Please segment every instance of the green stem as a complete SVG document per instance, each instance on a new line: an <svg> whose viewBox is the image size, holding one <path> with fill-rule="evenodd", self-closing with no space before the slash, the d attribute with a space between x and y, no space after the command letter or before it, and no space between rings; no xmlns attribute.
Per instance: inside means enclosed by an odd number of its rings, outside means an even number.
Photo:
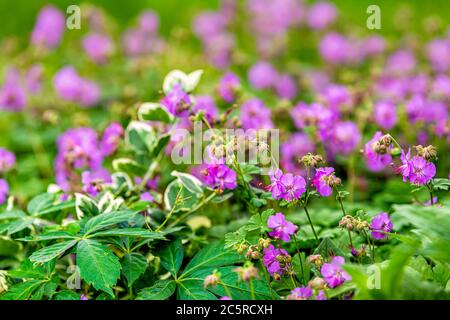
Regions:
<svg viewBox="0 0 450 320"><path fill-rule="evenodd" d="M303 266L302 257L299 249L298 246L296 234L293 235L296 249L298 257L299 257L300 264L302 277L302 283L304 284L306 283L305 278Z"/></svg>
<svg viewBox="0 0 450 320"><path fill-rule="evenodd" d="M255 300L255 295L254 290L253 279L251 279L249 280L249 284L251 295L251 300Z"/></svg>
<svg viewBox="0 0 450 320"><path fill-rule="evenodd" d="M336 187L335 190L337 194L336 198L338 201L340 205L342 213L344 218L346 216L346 212L344 207L343 204L341 197L340 198L339 193ZM348 236L349 236L349 240L351 247L352 249L353 247L353 243L351 234L350 230L347 230Z"/></svg>
<svg viewBox="0 0 450 320"><path fill-rule="evenodd" d="M317 244L321 243L320 242L313 225L308 211L306 205L303 206L303 207L307 217L310 225L315 237Z"/></svg>
<svg viewBox="0 0 450 320"><path fill-rule="evenodd" d="M177 206L181 192L184 189L181 187L177 194L175 201L172 208L166 218L163 222L155 231L157 232L168 222L172 215L174 211Z"/></svg>
<svg viewBox="0 0 450 320"><path fill-rule="evenodd" d="M261 267L263 270L268 287L269 287L272 299L273 301L275 298L273 292L273 290L271 286L270 279L270 275L268 273L267 269L265 267L263 262L261 258L259 260Z"/></svg>
<svg viewBox="0 0 450 320"><path fill-rule="evenodd" d="M206 204L213 199L216 195L216 194L217 193L213 192L205 199L196 206L189 211L183 214L177 218L174 222L169 225L169 227L172 227L176 225L186 218L189 215L193 212L194 212L204 205Z"/></svg>
<svg viewBox="0 0 450 320"><path fill-rule="evenodd" d="M231 293L228 288L223 281L222 282L220 279L219 284L222 285L227 295L231 300L232 298Z"/></svg>

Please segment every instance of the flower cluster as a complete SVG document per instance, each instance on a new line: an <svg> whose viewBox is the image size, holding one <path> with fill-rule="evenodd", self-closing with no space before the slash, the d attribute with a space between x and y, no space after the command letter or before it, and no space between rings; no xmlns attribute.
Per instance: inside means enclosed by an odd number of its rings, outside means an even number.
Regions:
<svg viewBox="0 0 450 320"><path fill-rule="evenodd" d="M203 172L204 176L205 183L212 188L221 192L227 189L231 190L237 188L237 179L236 172L229 168L226 164L220 163L212 163L214 164L209 164Z"/></svg>
<svg viewBox="0 0 450 320"><path fill-rule="evenodd" d="M403 176L403 181L409 180L411 184L418 185L424 185L428 183L432 180L436 173L436 169L435 165L431 162L427 161L423 156L417 155L411 158L411 151L409 148L407 154L403 149L401 152L401 165L396 168L396 172ZM421 152L422 155L427 156L424 152Z"/></svg>
<svg viewBox="0 0 450 320"><path fill-rule="evenodd" d="M371 224L371 228L372 230L371 235L374 239L381 240L388 238L386 237L388 236L384 233L380 233L383 232L391 232L393 225L391 219L390 219L388 214L384 212L382 212L373 218Z"/></svg>
<svg viewBox="0 0 450 320"><path fill-rule="evenodd" d="M312 182L314 186L317 190L321 196L326 197L330 196L333 191L333 187L340 184L341 180L334 175L334 168L330 167L321 167L316 169L315 176Z"/></svg>
<svg viewBox="0 0 450 320"><path fill-rule="evenodd" d="M336 256L332 258L330 263L323 264L320 271L325 280L330 287L330 288L334 288L351 279L350 275L343 270L341 266L345 263L344 257Z"/></svg>
<svg viewBox="0 0 450 320"><path fill-rule="evenodd" d="M270 176L271 184L267 187L271 192L274 199L283 199L288 202L299 199L306 190L306 183L305 179L301 176L296 175L289 173L284 174L280 169L270 171Z"/></svg>
<svg viewBox="0 0 450 320"><path fill-rule="evenodd" d="M269 273L273 276L275 280L279 280L280 278L290 267L291 258L287 251L283 249L276 248L272 245L270 245L264 249L263 256L263 262Z"/></svg>

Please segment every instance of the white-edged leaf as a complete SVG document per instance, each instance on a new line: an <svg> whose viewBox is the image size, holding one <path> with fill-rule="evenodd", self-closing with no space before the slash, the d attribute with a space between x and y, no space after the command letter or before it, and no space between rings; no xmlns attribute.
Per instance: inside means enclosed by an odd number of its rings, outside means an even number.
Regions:
<svg viewBox="0 0 450 320"><path fill-rule="evenodd" d="M139 120L144 121L157 121L165 123L172 123L174 120L174 116L162 105L158 103L152 103L148 102L140 105L138 112L138 116Z"/></svg>

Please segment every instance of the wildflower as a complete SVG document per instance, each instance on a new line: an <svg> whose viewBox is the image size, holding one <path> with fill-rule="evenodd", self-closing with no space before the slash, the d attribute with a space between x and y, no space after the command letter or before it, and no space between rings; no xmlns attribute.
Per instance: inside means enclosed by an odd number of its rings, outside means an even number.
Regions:
<svg viewBox="0 0 450 320"><path fill-rule="evenodd" d="M103 155L106 156L113 154L116 150L120 141L121 138L124 134L124 130L120 124L116 122L112 122L104 131L103 136L100 142L100 149Z"/></svg>
<svg viewBox="0 0 450 320"><path fill-rule="evenodd" d="M188 114L188 110L191 104L191 100L189 96L182 88L180 84L176 84L173 88L164 98L161 103L163 105L174 115L179 116L185 116Z"/></svg>
<svg viewBox="0 0 450 320"><path fill-rule="evenodd" d="M140 195L140 201L148 202L152 202L154 201L154 197L149 192L145 192Z"/></svg>
<svg viewBox="0 0 450 320"><path fill-rule="evenodd" d="M18 71L13 68L8 70L6 74L4 83L0 90L0 109L2 108L11 111L20 111L26 106L27 102L27 97L23 89L20 84Z"/></svg>
<svg viewBox="0 0 450 320"><path fill-rule="evenodd" d="M107 61L108 57L112 54L114 50L114 46L109 36L103 34L97 33L92 33L85 36L82 41L82 45L84 50L88 56L91 60L98 64L103 64Z"/></svg>
<svg viewBox="0 0 450 320"><path fill-rule="evenodd" d="M287 300L308 300L313 294L311 287L307 286L303 286L301 287L297 287L291 291L290 295L287 296Z"/></svg>
<svg viewBox="0 0 450 320"><path fill-rule="evenodd" d="M276 239L280 239L285 242L290 241L290 235L295 234L298 228L292 223L286 220L285 216L279 212L269 217L267 223L268 227L272 229L269 233L270 236Z"/></svg>
<svg viewBox="0 0 450 320"><path fill-rule="evenodd" d="M450 44L448 39L435 39L429 43L426 49L426 54L434 70L441 72L445 72L449 71L450 67Z"/></svg>
<svg viewBox="0 0 450 320"><path fill-rule="evenodd" d="M2 173L9 170L13 168L16 162L16 159L14 154L8 150L4 149L5 148L0 148L0 173Z"/></svg>
<svg viewBox="0 0 450 320"><path fill-rule="evenodd" d="M393 226L388 214L383 212L373 218L371 224L371 228L372 230L371 235L374 239L381 240L386 239L387 235L378 231L389 232L392 230Z"/></svg>
<svg viewBox="0 0 450 320"><path fill-rule="evenodd" d="M323 263L323 257L321 255L317 254L313 255L308 256L308 262L317 266L318 267L320 267Z"/></svg>
<svg viewBox="0 0 450 320"><path fill-rule="evenodd" d="M280 98L289 99L294 99L297 94L297 85L295 81L290 75L286 74L280 74L275 84L275 89L277 94Z"/></svg>
<svg viewBox="0 0 450 320"><path fill-rule="evenodd" d="M304 177L294 175L290 173L286 173L281 178L281 182L283 186L283 192L281 197L286 201L290 202L301 197L301 196L306 190L306 183Z"/></svg>
<svg viewBox="0 0 450 320"><path fill-rule="evenodd" d="M319 51L322 58L326 61L333 64L344 63L348 60L348 53L350 48L350 44L348 39L342 35L336 32L332 32L325 35L321 40L319 46Z"/></svg>
<svg viewBox="0 0 450 320"><path fill-rule="evenodd" d="M405 154L404 150L401 150L401 156L400 158L402 165L401 165L395 169L395 171L403 176L403 181L406 182L409 177L412 170L412 166L410 153L410 149L407 150L409 151Z"/></svg>
<svg viewBox="0 0 450 320"><path fill-rule="evenodd" d="M308 26L313 29L317 30L321 30L325 28L336 20L337 16L337 10L334 4L324 1L315 3L309 10L308 15Z"/></svg>
<svg viewBox="0 0 450 320"><path fill-rule="evenodd" d="M41 91L42 86L43 74L43 69L42 65L38 64L33 64L28 70L25 76L25 83L27 91L31 93L35 94Z"/></svg>
<svg viewBox="0 0 450 320"><path fill-rule="evenodd" d="M2 205L6 201L8 193L9 193L9 186L6 180L2 179L0 179L0 205Z"/></svg>
<svg viewBox="0 0 450 320"><path fill-rule="evenodd" d="M209 96L204 95L206 96L199 96L195 97L195 101L193 106L192 107L192 111L195 113L203 112L204 115L206 119L209 123L211 123L217 120L219 115L218 109L214 102L214 100Z"/></svg>
<svg viewBox="0 0 450 320"><path fill-rule="evenodd" d="M316 296L316 300L327 300L327 298L325 294L324 290L319 290Z"/></svg>
<svg viewBox="0 0 450 320"><path fill-rule="evenodd" d="M343 257L339 256L332 257L331 263L325 263L321 268L321 273L328 284L331 288L337 287L346 281L351 280L351 277L340 267L345 261Z"/></svg>
<svg viewBox="0 0 450 320"><path fill-rule="evenodd" d="M254 98L256 99L251 99L244 103L241 108L240 119L243 129L269 129L273 128L273 124L271 118L271 110L267 108L261 100Z"/></svg>
<svg viewBox="0 0 450 320"><path fill-rule="evenodd" d="M286 272L288 265L288 253L283 249L276 248L272 245L270 245L264 249L263 261L268 271L274 278L278 278Z"/></svg>
<svg viewBox="0 0 450 320"><path fill-rule="evenodd" d="M348 215L346 215L341 219L339 223L339 227L346 229L350 231L352 231L355 227L355 220L352 216Z"/></svg>
<svg viewBox="0 0 450 320"><path fill-rule="evenodd" d="M237 186L237 177L235 172L226 165L218 163L220 164L209 164L205 170L205 180L206 184L215 189L218 189L219 191L223 191L226 189L235 189Z"/></svg>
<svg viewBox="0 0 450 320"><path fill-rule="evenodd" d="M220 96L223 100L229 103L232 103L236 98L236 94L240 86L240 80L234 73L228 72L222 78L217 89Z"/></svg>
<svg viewBox="0 0 450 320"><path fill-rule="evenodd" d="M204 288L206 288L210 286L216 286L219 282L220 277L220 273L218 273L215 271L211 274L205 277L204 282Z"/></svg>
<svg viewBox="0 0 450 320"><path fill-rule="evenodd" d="M249 264L243 266L245 267L239 267L234 269L234 271L238 274L238 278L240 282L241 281L247 282L254 279L258 278L258 269L251 264L251 263Z"/></svg>
<svg viewBox="0 0 450 320"><path fill-rule="evenodd" d="M303 166L298 163L298 159L310 152L314 152L315 148L315 144L307 134L302 132L294 132L281 146L281 158L280 163L283 168L287 171L297 174L303 174L305 170Z"/></svg>
<svg viewBox="0 0 450 320"><path fill-rule="evenodd" d="M393 103L386 101L380 101L375 104L374 108L374 112L375 122L382 128L386 130L392 129L395 125L397 122L397 118L396 107Z"/></svg>
<svg viewBox="0 0 450 320"><path fill-rule="evenodd" d="M384 135L379 131L377 131L371 140L366 143L364 150L364 155L366 162L367 167L372 171L375 172L379 171L386 167L390 163L392 162L392 157L387 151L390 147L383 146L382 148L387 152L380 152L380 138Z"/></svg>
<svg viewBox="0 0 450 320"><path fill-rule="evenodd" d="M86 171L82 173L83 191L89 194L95 198L99 192L101 192L105 183L111 183L111 177L108 171L101 168L94 171Z"/></svg>
<svg viewBox="0 0 450 320"><path fill-rule="evenodd" d="M256 89L265 89L273 86L277 80L278 74L277 76L277 71L273 68L271 64L265 61L260 61L251 67L248 72L248 78L251 85Z"/></svg>
<svg viewBox="0 0 450 320"><path fill-rule="evenodd" d="M55 48L59 44L65 29L65 18L63 13L58 9L54 6L49 5L42 8L38 16L32 32L31 39L31 43L35 45L43 47L47 49L51 49Z"/></svg>
<svg viewBox="0 0 450 320"><path fill-rule="evenodd" d="M283 185L281 182L281 178L283 175L282 171L279 169L272 170L274 169L270 170L269 175L271 183L268 187L268 190L272 192L272 197L277 200L281 199L284 191Z"/></svg>
<svg viewBox="0 0 450 320"><path fill-rule="evenodd" d="M419 185L424 185L428 183L435 176L436 172L436 168L434 164L430 162L428 162L423 158L419 156L414 156L410 162L411 167L411 171L409 175L410 181L412 184Z"/></svg>
<svg viewBox="0 0 450 320"><path fill-rule="evenodd" d="M333 188L336 184L340 183L340 179L334 176L334 168L330 167L321 167L316 170L315 176L312 182L315 187L321 196L326 197L330 196L333 192Z"/></svg>
<svg viewBox="0 0 450 320"><path fill-rule="evenodd" d="M348 154L354 151L354 150L359 143L361 138L361 135L358 128L356 124L350 121L345 121L343 122L338 122L334 127L332 132L331 139L328 146L333 151L340 154Z"/></svg>

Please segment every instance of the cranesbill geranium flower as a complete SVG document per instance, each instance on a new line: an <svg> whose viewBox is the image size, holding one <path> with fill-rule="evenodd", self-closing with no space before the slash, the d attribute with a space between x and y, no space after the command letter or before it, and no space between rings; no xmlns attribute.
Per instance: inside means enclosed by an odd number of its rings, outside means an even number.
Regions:
<svg viewBox="0 0 450 320"><path fill-rule="evenodd" d="M251 67L248 73L248 78L250 83L254 88L259 89L263 89L268 88L273 86L277 80L278 76L277 71L273 68L271 64L265 61L260 61Z"/></svg>
<svg viewBox="0 0 450 320"><path fill-rule="evenodd" d="M271 183L268 187L268 190L272 193L272 197L277 200L281 199L284 191L283 185L281 182L281 178L283 175L282 171L280 169L270 170L269 175Z"/></svg>
<svg viewBox="0 0 450 320"><path fill-rule="evenodd" d="M217 163L212 164L208 164L205 170L205 183L211 187L218 190L222 191L226 189L235 189L237 186L237 178L236 173L225 164Z"/></svg>
<svg viewBox="0 0 450 320"><path fill-rule="evenodd" d="M344 258L340 256L336 256L332 258L331 263L325 263L321 268L321 272L325 280L331 288L336 287L347 281L351 280L351 277L341 267L345 262Z"/></svg>
<svg viewBox="0 0 450 320"><path fill-rule="evenodd" d="M85 36L82 41L83 48L86 53L91 60L98 64L103 64L107 61L108 57L112 54L114 50L114 46L112 41L110 37L106 35L97 33L93 33Z"/></svg>
<svg viewBox="0 0 450 320"><path fill-rule="evenodd" d="M240 118L242 126L245 130L250 129L269 129L273 128L273 124L271 118L271 110L267 108L261 100L254 98L256 99L251 99L244 103L241 108Z"/></svg>
<svg viewBox="0 0 450 320"><path fill-rule="evenodd" d="M375 104L374 111L375 122L382 128L386 130L388 130L394 127L397 122L397 118L396 107L393 103L386 101L380 101Z"/></svg>
<svg viewBox="0 0 450 320"><path fill-rule="evenodd" d="M103 134L103 136L100 142L100 149L103 155L107 156L112 154L116 151L121 138L124 134L124 130L121 125L117 122L112 122L105 130Z"/></svg>
<svg viewBox="0 0 450 320"><path fill-rule="evenodd" d="M403 180L405 183L408 179L410 175L412 170L411 158L410 154L412 150L408 149L408 152L405 154L404 150L401 150L401 155L400 159L402 163L403 164L396 168L396 172L402 175L403 176Z"/></svg>
<svg viewBox="0 0 450 320"><path fill-rule="evenodd" d="M4 149L5 148L0 148L0 173L2 173L9 170L14 167L15 163L16 163L16 159L14 154L8 150Z"/></svg>
<svg viewBox="0 0 450 320"><path fill-rule="evenodd" d="M195 99L194 104L192 107L192 111L196 113L202 111L206 117L207 121L211 123L217 120L219 114L218 109L214 102L214 100L209 96L205 95L203 96L196 96Z"/></svg>
<svg viewBox="0 0 450 320"><path fill-rule="evenodd" d="M232 103L236 98L236 93L240 86L240 81L239 77L234 74L235 73L227 72L222 78L217 89L220 96L223 100L229 103Z"/></svg>
<svg viewBox="0 0 450 320"><path fill-rule="evenodd" d="M356 124L350 121L342 121L344 122L339 122L335 125L331 134L331 141L328 141L328 146L332 152L345 155L353 152L359 143L361 138L360 132Z"/></svg>
<svg viewBox="0 0 450 320"><path fill-rule="evenodd" d="M0 89L0 108L6 109L10 111L20 111L26 106L27 102L27 98L26 94L21 85L19 79L19 72L14 68L12 68L7 71L5 78L4 84Z"/></svg>
<svg viewBox="0 0 450 320"><path fill-rule="evenodd" d="M83 191L89 194L94 197L100 192L101 192L105 183L111 183L111 177L108 171L102 168L92 171L86 171L82 173Z"/></svg>
<svg viewBox="0 0 450 320"><path fill-rule="evenodd" d="M379 231L388 232L392 231L393 225L387 213L382 212L376 216L372 219L371 226L372 230L371 235L374 239L380 240L384 239L388 236Z"/></svg>
<svg viewBox="0 0 450 320"><path fill-rule="evenodd" d="M389 152L382 154L374 150L374 145L384 134L379 131L375 133L372 139L365 144L364 152L364 156L366 161L366 164L370 171L377 172L383 169L392 162L392 157Z"/></svg>
<svg viewBox="0 0 450 320"><path fill-rule="evenodd" d="M410 160L411 167L411 171L409 176L411 184L420 185L425 185L435 176L436 172L436 168L434 164L425 160L425 159L419 156L415 156Z"/></svg>
<svg viewBox="0 0 450 320"><path fill-rule="evenodd" d="M324 291L323 290L319 290L316 296L316 300L327 300L327 298Z"/></svg>
<svg viewBox="0 0 450 320"><path fill-rule="evenodd" d="M297 231L297 227L292 223L286 220L285 216L279 212L269 217L267 223L268 227L272 229L269 233L270 236L276 239L280 239L285 242L290 241L290 236Z"/></svg>
<svg viewBox="0 0 450 320"><path fill-rule="evenodd" d="M164 98L161 103L163 105L174 115L182 117L188 115L188 111L191 104L191 100L188 94L182 89L181 85L177 84L173 88Z"/></svg>
<svg viewBox="0 0 450 320"><path fill-rule="evenodd" d="M334 168L330 167L323 167L316 169L316 171L315 176L312 182L316 189L319 193L321 196L326 197L330 196L332 194L333 190L332 188L334 183L335 178L334 175Z"/></svg>
<svg viewBox="0 0 450 320"><path fill-rule="evenodd" d="M290 295L287 296L287 300L308 300L313 294L312 288L308 286L304 286L300 287L297 287L291 291Z"/></svg>
<svg viewBox="0 0 450 320"><path fill-rule="evenodd" d="M59 44L65 29L65 18L63 12L62 12L54 6L49 5L42 8L38 16L32 32L31 39L32 44L40 46L49 49L53 49Z"/></svg>
<svg viewBox="0 0 450 320"><path fill-rule="evenodd" d="M308 16L308 26L316 30L321 30L325 28L336 20L337 16L337 10L334 4L322 1L315 4L309 9Z"/></svg>
<svg viewBox="0 0 450 320"><path fill-rule="evenodd" d="M9 186L6 180L2 179L0 179L0 205L1 205L6 201L8 193L9 193Z"/></svg>
<svg viewBox="0 0 450 320"><path fill-rule="evenodd" d="M277 94L280 98L289 99L294 99L297 94L297 85L294 78L287 74L280 74L275 84L275 89Z"/></svg>
<svg viewBox="0 0 450 320"><path fill-rule="evenodd" d="M294 175L291 173L286 173L281 178L281 182L283 186L283 192L282 197L284 200L289 202L294 200L300 198L302 194L306 191L306 184L305 179L301 176Z"/></svg>
<svg viewBox="0 0 450 320"><path fill-rule="evenodd" d="M270 245L264 249L263 257L263 261L268 271L272 276L279 275L279 276L283 275L286 270L287 265L279 261L288 255L287 251L283 249L276 248L272 245Z"/></svg>

